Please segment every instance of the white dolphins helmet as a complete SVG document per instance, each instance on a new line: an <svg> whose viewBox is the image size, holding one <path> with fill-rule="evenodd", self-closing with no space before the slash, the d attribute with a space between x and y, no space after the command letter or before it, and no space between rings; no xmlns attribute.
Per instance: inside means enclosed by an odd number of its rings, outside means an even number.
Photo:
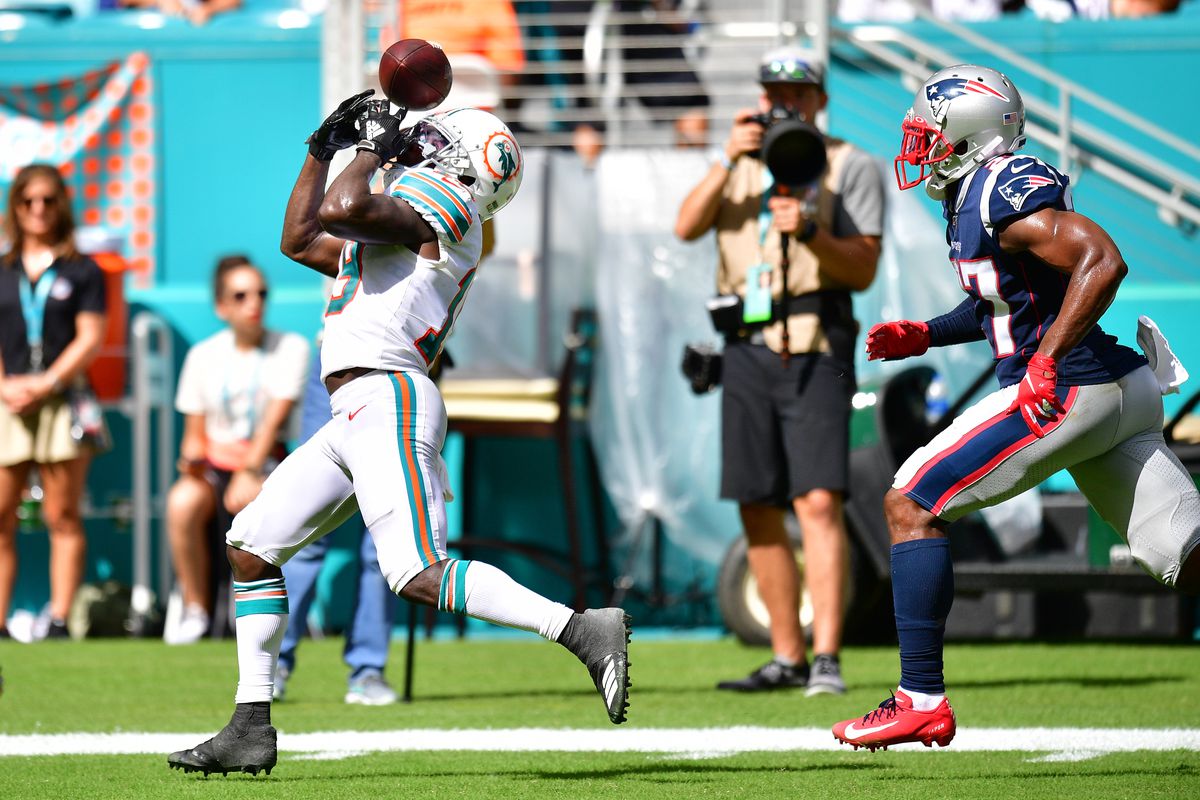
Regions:
<svg viewBox="0 0 1200 800"><path fill-rule="evenodd" d="M523 168L523 157L519 145L508 127L491 113L476 108L464 107L439 112L426 117L414 126L415 141L420 148L424 164L431 164L442 171L455 176L474 193L482 219L488 219L512 200L521 184Z"/></svg>
<svg viewBox="0 0 1200 800"><path fill-rule="evenodd" d="M957 65L935 72L919 90L902 124L903 136L901 151L894 161L897 180L900 189L912 188L929 178L926 189L931 197L941 200L948 185L968 175L993 156L1014 151L1025 145L1025 108L1015 85L1002 73L985 67L970 65ZM907 175L909 166L918 168L918 175L911 180Z"/></svg>

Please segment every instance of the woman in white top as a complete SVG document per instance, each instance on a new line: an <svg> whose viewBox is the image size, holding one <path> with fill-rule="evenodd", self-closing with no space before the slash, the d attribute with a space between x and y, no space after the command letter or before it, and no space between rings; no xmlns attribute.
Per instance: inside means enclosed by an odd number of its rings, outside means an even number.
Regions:
<svg viewBox="0 0 1200 800"><path fill-rule="evenodd" d="M212 567L210 538L222 538L233 516L258 495L266 472L280 459L289 415L302 393L309 355L307 340L298 334L269 331L262 324L268 291L264 276L245 256L229 256L219 260L214 276L215 311L228 327L194 345L187 353L177 388L176 408L185 418L178 469L181 474L167 498L167 526L183 609L181 619L164 633L167 643L184 644L198 641L209 629L211 607L210 574Z"/></svg>

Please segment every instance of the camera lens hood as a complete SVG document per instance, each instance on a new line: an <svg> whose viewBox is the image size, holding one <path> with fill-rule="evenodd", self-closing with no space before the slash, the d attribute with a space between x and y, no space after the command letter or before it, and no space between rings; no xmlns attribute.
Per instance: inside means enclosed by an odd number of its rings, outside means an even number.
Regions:
<svg viewBox="0 0 1200 800"><path fill-rule="evenodd" d="M778 184L789 186L804 186L817 180L826 170L827 159L823 135L813 126L797 119L787 119L776 122L765 130L762 145L762 158Z"/></svg>

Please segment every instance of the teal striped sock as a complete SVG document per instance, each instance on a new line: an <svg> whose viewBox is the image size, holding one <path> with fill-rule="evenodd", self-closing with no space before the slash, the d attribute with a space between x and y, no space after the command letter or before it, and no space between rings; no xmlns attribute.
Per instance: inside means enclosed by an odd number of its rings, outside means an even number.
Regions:
<svg viewBox="0 0 1200 800"><path fill-rule="evenodd" d="M570 608L541 596L518 583L502 571L485 562L450 559L445 562L440 587L438 605L439 610L462 614L496 624L535 632L552 641L556 641L573 614Z"/></svg>
<svg viewBox="0 0 1200 800"><path fill-rule="evenodd" d="M236 618L256 614L288 614L288 599L284 579L280 577L247 582L233 581Z"/></svg>
<svg viewBox="0 0 1200 800"><path fill-rule="evenodd" d="M466 574L471 562L457 559L448 559L443 572L439 592L438 609L447 612L461 614L466 612Z"/></svg>

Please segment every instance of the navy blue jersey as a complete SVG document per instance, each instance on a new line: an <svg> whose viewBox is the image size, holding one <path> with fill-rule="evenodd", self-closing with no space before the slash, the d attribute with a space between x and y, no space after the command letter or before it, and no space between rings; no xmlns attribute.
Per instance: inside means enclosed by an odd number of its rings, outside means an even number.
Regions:
<svg viewBox="0 0 1200 800"><path fill-rule="evenodd" d="M975 315L996 357L996 375L1001 387L1017 383L1024 376L1029 358L1037 351L1039 343L1060 312L1069 278L1028 253L1007 254L999 246L998 228L1045 208L1073 211L1069 178L1033 156L1006 155L993 158L958 183L943 202L951 260L964 290L974 299ZM1058 384L1065 386L1111 383L1147 362L1144 357L1119 343L1096 325L1058 365Z"/></svg>

